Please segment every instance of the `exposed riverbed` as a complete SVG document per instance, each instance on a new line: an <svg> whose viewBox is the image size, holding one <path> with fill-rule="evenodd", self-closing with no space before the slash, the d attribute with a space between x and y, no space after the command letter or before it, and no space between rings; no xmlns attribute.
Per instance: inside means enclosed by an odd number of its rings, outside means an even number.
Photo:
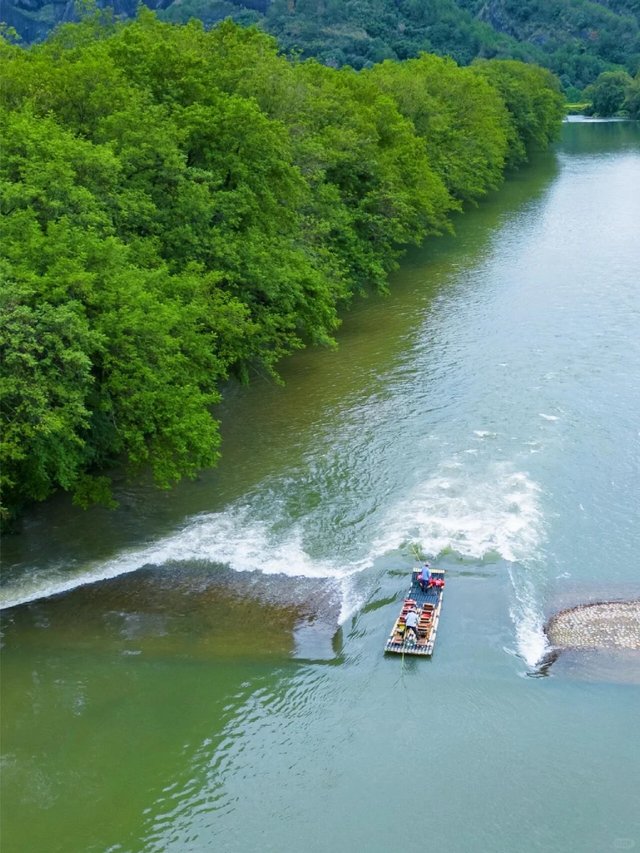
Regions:
<svg viewBox="0 0 640 853"><path fill-rule="evenodd" d="M555 614L549 622L546 631L551 642L556 648L589 649L606 649L610 650L625 649L640 650L640 600L630 602L605 602L581 605Z"/></svg>

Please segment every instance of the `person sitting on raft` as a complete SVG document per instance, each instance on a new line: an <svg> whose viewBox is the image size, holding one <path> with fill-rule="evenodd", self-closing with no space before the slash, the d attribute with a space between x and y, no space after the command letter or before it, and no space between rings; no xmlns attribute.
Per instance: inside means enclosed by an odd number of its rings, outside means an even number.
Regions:
<svg viewBox="0 0 640 853"><path fill-rule="evenodd" d="M405 616L405 641L408 639L410 630L413 634L416 643L418 639L417 627L419 619L417 609L413 605L407 612Z"/></svg>

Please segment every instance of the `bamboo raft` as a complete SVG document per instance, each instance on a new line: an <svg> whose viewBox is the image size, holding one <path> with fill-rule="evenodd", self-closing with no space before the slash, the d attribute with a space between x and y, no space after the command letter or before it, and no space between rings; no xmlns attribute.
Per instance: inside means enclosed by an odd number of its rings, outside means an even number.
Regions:
<svg viewBox="0 0 640 853"><path fill-rule="evenodd" d="M422 656L431 656L433 652L442 605L445 571L440 569L431 569L431 584L424 590L418 580L419 570L414 571L412 577L412 584L404 601L399 615L395 622L385 646L385 653L404 654ZM417 628L418 638L416 642L411 631L411 637L406 637L405 617L409 609L414 606L418 609L419 619Z"/></svg>

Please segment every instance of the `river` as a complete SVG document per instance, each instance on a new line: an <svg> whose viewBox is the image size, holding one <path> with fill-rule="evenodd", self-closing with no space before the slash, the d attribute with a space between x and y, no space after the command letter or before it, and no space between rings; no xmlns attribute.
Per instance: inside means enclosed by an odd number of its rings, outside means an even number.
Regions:
<svg viewBox="0 0 640 853"><path fill-rule="evenodd" d="M265 380L229 390L221 407L224 458L218 468L168 493L118 479L119 509L79 511L62 495L29 512L21 532L4 538L2 686L2 853L98 851L217 851L221 853L428 850L444 853L640 850L640 660L637 655L564 655L546 672L535 667L546 651L543 621L559 607L589 600L639 596L640 583L640 124L570 121L557 146L510 179L500 191L456 221L456 233L410 253L392 279L390 295L364 298L344 318L337 351L307 350L282 365L283 387ZM406 588L416 545L448 574L436 651L431 661L383 657L382 648Z"/></svg>

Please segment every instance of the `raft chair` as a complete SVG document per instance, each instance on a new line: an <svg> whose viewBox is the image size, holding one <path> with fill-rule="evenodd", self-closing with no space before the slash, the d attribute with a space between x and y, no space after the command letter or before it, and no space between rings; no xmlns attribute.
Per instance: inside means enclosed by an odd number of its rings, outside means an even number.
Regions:
<svg viewBox="0 0 640 853"><path fill-rule="evenodd" d="M392 641L393 643L401 645L404 643L405 637L405 630L403 625L402 630L398 629L395 631Z"/></svg>
<svg viewBox="0 0 640 853"><path fill-rule="evenodd" d="M424 645L428 640L432 624L433 616L435 608L432 604L425 603L422 608L418 623L418 631L419 643Z"/></svg>
<svg viewBox="0 0 640 853"><path fill-rule="evenodd" d="M403 644L404 642L406 630L405 619L404 613L398 618L397 622L393 637L393 643Z"/></svg>

